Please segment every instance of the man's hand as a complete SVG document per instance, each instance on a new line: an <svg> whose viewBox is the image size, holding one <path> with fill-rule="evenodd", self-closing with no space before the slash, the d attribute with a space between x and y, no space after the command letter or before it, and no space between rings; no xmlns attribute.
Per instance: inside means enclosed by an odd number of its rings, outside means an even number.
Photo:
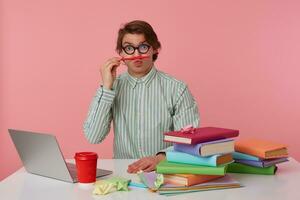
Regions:
<svg viewBox="0 0 300 200"><path fill-rule="evenodd" d="M115 57L106 61L103 66L102 66L100 70L102 78L103 84L103 86L107 89L112 89L113 84L116 78L116 69L121 63L120 58Z"/></svg>
<svg viewBox="0 0 300 200"><path fill-rule="evenodd" d="M130 173L136 173L141 170L148 172L152 171L156 169L156 165L161 161L165 159L165 155L163 154L159 154L155 156L144 157L128 166L127 172Z"/></svg>

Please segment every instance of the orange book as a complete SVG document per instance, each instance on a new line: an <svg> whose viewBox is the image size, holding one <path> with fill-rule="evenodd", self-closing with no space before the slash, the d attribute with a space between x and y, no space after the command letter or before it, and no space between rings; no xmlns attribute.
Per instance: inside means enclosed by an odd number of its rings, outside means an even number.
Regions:
<svg viewBox="0 0 300 200"><path fill-rule="evenodd" d="M164 183L167 183L182 186L190 186L194 185L211 181L218 178L225 177L221 175L204 175L186 174L163 174L164 179Z"/></svg>
<svg viewBox="0 0 300 200"><path fill-rule="evenodd" d="M269 141L258 139L247 139L243 140L237 140L235 143L235 151L259 157L265 159L275 158L284 157L288 157L287 146L283 144L276 143Z"/></svg>

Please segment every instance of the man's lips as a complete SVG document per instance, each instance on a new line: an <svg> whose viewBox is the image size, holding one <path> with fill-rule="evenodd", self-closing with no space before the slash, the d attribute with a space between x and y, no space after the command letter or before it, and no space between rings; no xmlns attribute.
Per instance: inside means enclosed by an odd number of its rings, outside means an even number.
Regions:
<svg viewBox="0 0 300 200"><path fill-rule="evenodd" d="M142 62L142 60L134 60L133 63L136 64L141 64Z"/></svg>

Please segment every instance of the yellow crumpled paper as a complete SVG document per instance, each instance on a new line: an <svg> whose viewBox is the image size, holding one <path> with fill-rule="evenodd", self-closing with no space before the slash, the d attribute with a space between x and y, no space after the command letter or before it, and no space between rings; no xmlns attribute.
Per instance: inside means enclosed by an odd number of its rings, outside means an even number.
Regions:
<svg viewBox="0 0 300 200"><path fill-rule="evenodd" d="M120 177L114 177L104 180L96 181L94 191L93 189L93 194L96 195L103 195L116 191L129 191L128 186L130 180Z"/></svg>

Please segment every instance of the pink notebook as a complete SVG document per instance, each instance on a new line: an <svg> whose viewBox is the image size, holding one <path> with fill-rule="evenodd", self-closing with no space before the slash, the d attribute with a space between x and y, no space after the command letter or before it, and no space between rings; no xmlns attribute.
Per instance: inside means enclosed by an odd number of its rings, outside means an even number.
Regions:
<svg viewBox="0 0 300 200"><path fill-rule="evenodd" d="M164 141L169 142L179 143L186 144L197 144L199 143L211 141L223 139L236 137L240 134L238 130L222 128L212 127L203 127L201 128L190 128L187 130L176 131L164 133Z"/></svg>

